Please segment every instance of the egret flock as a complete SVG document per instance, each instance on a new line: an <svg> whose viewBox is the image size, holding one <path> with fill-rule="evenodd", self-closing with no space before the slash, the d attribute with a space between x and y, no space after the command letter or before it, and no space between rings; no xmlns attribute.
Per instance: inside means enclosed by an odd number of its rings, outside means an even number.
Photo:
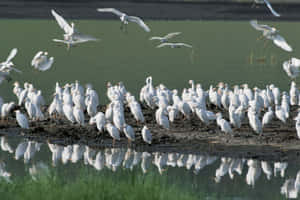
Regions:
<svg viewBox="0 0 300 200"><path fill-rule="evenodd" d="M167 130L172 130L172 123L177 120L190 120L192 116L196 116L204 126L215 123L223 133L232 135L246 122L256 134L263 134L263 129L276 118L285 124L290 117L290 107L300 105L300 92L292 80L289 92L282 91L272 83L264 88L249 88L248 83L241 86L235 85L231 91L229 84L221 82L216 86L211 85L208 90L203 89L200 83L195 84L193 80L189 81L190 87L184 88L181 95L177 89L169 89L163 83L153 86L152 77L148 76L145 84L140 90L139 100L126 89L125 85L121 82L115 85L108 82L106 95L110 102L107 106L105 112L99 111L100 97L90 84L83 88L78 81L74 83L68 83L61 87L57 81L53 95L53 100L47 109L48 113L43 113L43 108L46 104L41 92L33 84L26 82L22 86L17 80L14 84L13 92L18 99L17 103L13 102L6 102L0 97L1 120L5 121L13 110L16 114L16 121L22 129L30 129L30 121L44 121L47 117L54 118L64 118L72 124L77 124L82 127L95 125L100 134L107 132L113 139L113 143L120 138L122 132L130 142L135 141L136 130L126 122L125 114L125 107L128 107L137 124L141 125L140 135L146 143L151 144L152 140L151 130L147 126L141 103L155 112L155 120L158 125ZM62 40L54 39L52 41L66 43L68 49L75 44L99 40L92 36L80 33L75 27L74 23L69 24L66 20L55 11L50 10L60 27L64 32ZM292 48L278 32L276 28L265 25L258 24L256 20L251 20L250 23L256 30L264 32L262 36L271 41L277 46L286 51L291 52ZM150 29L140 17L130 16L113 8L98 8L97 12L109 12L118 16L121 21L121 29L127 31L126 27L129 22L133 22L149 33ZM10 71L21 73L21 71L15 68L12 60L17 54L16 47L10 53L6 61L0 63L0 83L10 78ZM31 64L34 68L43 71L49 70L54 62L54 57L48 58L48 53L40 50L34 57ZM172 48L184 47L193 48L190 44L181 43L172 43L168 41L182 32L174 32L161 37L153 36L148 40L157 40L161 43L156 48L168 46ZM299 75L300 60L293 58L283 63L283 67L288 76L294 79ZM300 109L299 114L295 117L297 134L300 139ZM276 17L281 16L272 9L268 1L264 1ZM214 105L220 112L215 113L208 105ZM24 105L25 113L18 109Z"/></svg>

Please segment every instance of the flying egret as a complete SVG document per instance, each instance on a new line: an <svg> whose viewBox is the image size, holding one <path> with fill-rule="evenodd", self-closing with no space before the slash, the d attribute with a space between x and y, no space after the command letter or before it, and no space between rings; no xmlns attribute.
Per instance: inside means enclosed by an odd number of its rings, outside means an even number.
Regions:
<svg viewBox="0 0 300 200"><path fill-rule="evenodd" d="M299 76L300 68L300 59L294 58L289 59L291 60L285 61L283 63L283 68L284 70L290 78L294 79Z"/></svg>
<svg viewBox="0 0 300 200"><path fill-rule="evenodd" d="M16 113L16 118L17 122L21 128L28 129L29 129L29 127L28 120L26 116L19 111L21 110L17 110L15 111Z"/></svg>
<svg viewBox="0 0 300 200"><path fill-rule="evenodd" d="M251 20L250 23L254 29L259 30L257 31L262 31L263 33L262 37L264 37L267 39L272 40L275 45L281 48L286 51L291 52L293 51L292 47L290 46L282 36L277 33L279 32L276 28L265 25L259 24L258 25L257 20Z"/></svg>
<svg viewBox="0 0 300 200"><path fill-rule="evenodd" d="M158 48L164 47L168 46L172 48L180 48L182 47L193 48L192 45L191 45L184 43L163 43L155 47Z"/></svg>
<svg viewBox="0 0 300 200"><path fill-rule="evenodd" d="M10 73L12 70L19 73L23 73L21 71L11 66L14 66L13 62L11 61L15 56L17 53L17 49L16 48L12 49L9 55L6 60L6 61L0 63L0 84L5 80L11 81L10 74Z"/></svg>
<svg viewBox="0 0 300 200"><path fill-rule="evenodd" d="M32 66L34 66L34 68L39 70L41 71L45 71L51 68L52 65L54 61L54 58L52 57L48 58L48 56L47 58L48 52L39 51L34 57L31 63Z"/></svg>
<svg viewBox="0 0 300 200"><path fill-rule="evenodd" d="M166 42L170 39L176 36L181 34L181 32L171 32L173 33L168 33L168 34L162 37L156 36L152 36L154 37L149 38L149 40L158 40L162 43Z"/></svg>
<svg viewBox="0 0 300 200"><path fill-rule="evenodd" d="M121 23L122 21L121 28L122 31L124 25L126 31L126 27L129 22L133 22L136 23L147 32L150 32L150 29L144 22L141 18L134 16L130 16L126 14L121 12L118 10L114 8L98 8L97 11L100 12L110 12L120 17Z"/></svg>
<svg viewBox="0 0 300 200"><path fill-rule="evenodd" d="M265 3L268 8L272 13L274 16L279 17L280 17L280 14L275 11L268 0L254 0L255 2L256 3L261 4Z"/></svg>
<svg viewBox="0 0 300 200"><path fill-rule="evenodd" d="M61 16L55 12L56 11L52 9L51 12L52 14L55 18L59 26L63 29L65 33L64 36L64 40L54 39L52 40L56 42L61 42L67 44L68 50L72 45L76 44L90 41L94 41L98 40L98 39L88 35L85 35L81 33L76 29L73 27L75 26L73 22L72 22L70 26L65 19Z"/></svg>

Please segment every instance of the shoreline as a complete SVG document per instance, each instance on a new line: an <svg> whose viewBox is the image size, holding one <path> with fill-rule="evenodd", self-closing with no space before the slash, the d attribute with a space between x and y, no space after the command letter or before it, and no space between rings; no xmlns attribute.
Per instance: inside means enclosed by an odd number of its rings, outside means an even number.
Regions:
<svg viewBox="0 0 300 200"><path fill-rule="evenodd" d="M139 16L146 20L240 20L248 20L255 19L260 20L283 21L300 21L300 3L273 3L272 5L275 10L279 12L282 16L278 18L273 16L266 6L264 4L253 7L253 3L221 2L163 2L159 3L147 2L142 3L130 2L98 2L90 1L80 2L62 3L50 1L38 2L40 1L28 1L24 2L20 1L6 1L8 0L0 2L0 18L5 19L53 19L53 18L49 10L54 9L63 14L64 17L68 19L100 19L104 20L109 19L119 20L115 15L96 12L96 8L101 7L113 7L133 15Z"/></svg>
<svg viewBox="0 0 300 200"><path fill-rule="evenodd" d="M126 122L134 128L136 137L136 141L132 142L130 147L140 151L144 150L150 152L156 151L167 152L173 152L206 154L218 156L245 158L254 158L259 160L272 161L291 161L300 160L300 140L298 139L293 118L297 113L297 107L291 107L291 115L286 124L284 124L275 118L271 124L265 126L263 135L255 134L249 126L248 122L244 121L240 129L234 129L234 135L226 134L220 131L215 121L206 127L195 115L189 120L176 119L174 123L171 123L170 130L166 130L158 126L155 121L154 111L147 108L143 107L143 112L146 120L146 124L150 130L153 136L152 145L146 144L142 139L141 134L142 124L137 124L127 108L125 112ZM112 144L112 139L106 131L100 135L94 125L89 125L86 116L86 125L83 127L76 124L72 124L64 118L58 119L50 119L47 115L45 120L38 122L31 122L29 130L20 129L12 115L7 123L0 121L0 135L15 136L21 136L32 140L55 143L65 146L71 144L84 144L96 149L110 147L129 147L127 139L123 133L120 133L121 137L121 141L116 141L114 146ZM225 119L228 119L228 114L222 110ZM220 109L210 108L215 112L220 112ZM102 106L99 110L103 111L106 107Z"/></svg>

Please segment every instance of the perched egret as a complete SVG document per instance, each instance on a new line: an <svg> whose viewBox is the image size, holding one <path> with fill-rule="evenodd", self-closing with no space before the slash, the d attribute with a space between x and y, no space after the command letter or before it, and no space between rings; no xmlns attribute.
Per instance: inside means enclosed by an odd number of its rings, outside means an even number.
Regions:
<svg viewBox="0 0 300 200"><path fill-rule="evenodd" d="M29 129L29 127L28 120L26 116L19 111L21 110L17 110L15 111L16 113L16 118L17 122L21 128L28 129Z"/></svg>

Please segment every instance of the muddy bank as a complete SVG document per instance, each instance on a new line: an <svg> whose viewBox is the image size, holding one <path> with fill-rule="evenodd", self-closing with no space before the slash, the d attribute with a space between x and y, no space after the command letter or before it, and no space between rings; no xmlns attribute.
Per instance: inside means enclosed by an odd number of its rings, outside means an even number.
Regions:
<svg viewBox="0 0 300 200"><path fill-rule="evenodd" d="M206 127L195 115L189 120L177 119L171 126L170 130L166 130L162 128L155 123L155 112L143 106L143 111L146 120L145 124L149 127L153 136L153 145L148 145L143 142L141 135L141 131L143 124L138 125L127 108L125 112L126 122L132 126L136 133L136 141L130 146L138 150L152 151L198 153L207 153L212 155L251 158L266 160L278 160L282 161L291 160L300 160L300 141L297 136L293 118L297 113L297 107L291 107L291 115L286 124L284 124L275 118L272 123L266 126L263 131L263 135L259 135L253 132L249 125L247 120L244 121L240 129L233 129L235 134L229 135L221 132L215 121ZM0 134L26 137L26 138L39 141L48 141L63 145L74 144L76 143L88 145L94 148L112 147L112 139L107 132L100 135L94 125L88 125L88 118L86 115L86 125L83 127L76 124L71 124L63 118L55 119L47 117L45 120L37 122L30 122L30 130L23 130L19 128L13 116L10 116L8 121L0 121ZM116 142L115 147L128 147L127 139L123 133L121 133L121 141ZM215 112L221 111L228 121L228 113L212 107L209 109ZM102 106L99 110L104 111L105 107Z"/></svg>
<svg viewBox="0 0 300 200"><path fill-rule="evenodd" d="M111 14L105 14L96 12L96 8L101 7L113 7L134 15L140 16L145 19L162 20L160 19L169 20L248 20L252 19L265 20L284 20L288 21L295 20L300 20L300 3L271 3L274 9L282 15L279 19L273 16L265 5L259 5L253 6L253 3L244 3L220 1L187 2L162 2L158 3L152 2L130 2L96 1L90 0L78 2L41 1L36 1L30 0L26 1L6 0L0 1L0 18L29 19L51 19L53 18L50 12L51 9L55 9L59 12L61 12L66 19L118 19Z"/></svg>

